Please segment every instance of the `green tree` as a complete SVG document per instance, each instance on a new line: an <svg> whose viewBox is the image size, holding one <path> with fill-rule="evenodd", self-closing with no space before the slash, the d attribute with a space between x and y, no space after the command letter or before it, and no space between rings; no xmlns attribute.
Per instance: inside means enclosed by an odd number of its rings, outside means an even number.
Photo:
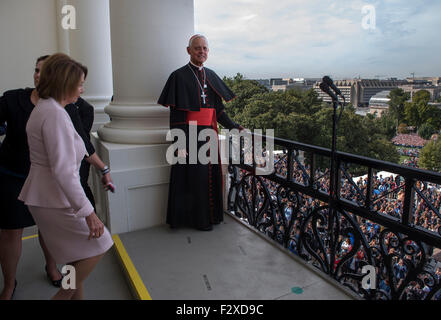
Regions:
<svg viewBox="0 0 441 320"><path fill-rule="evenodd" d="M402 122L405 118L405 102L409 100L410 98L410 94L405 92L404 93L404 89L396 88L392 90L391 91L389 95L390 100L389 103L389 111L392 116L396 121L397 125Z"/></svg>
<svg viewBox="0 0 441 320"><path fill-rule="evenodd" d="M441 129L441 110L434 106L429 104L430 98L430 93L426 90L420 90L414 94L412 102L405 102L405 118L409 125L416 126L414 127L420 128L423 124L427 123L431 125L436 129Z"/></svg>
<svg viewBox="0 0 441 320"><path fill-rule="evenodd" d="M276 92L269 91L254 81L246 80L238 73L235 78L225 78L226 83L234 91L238 98L226 105L227 110L236 122L249 129L274 129L277 137L313 145L330 148L332 141L332 122L333 108L319 99L317 93L312 89L307 91L291 90ZM395 147L388 141L395 133L394 118L390 115L383 119L370 116L363 117L356 114L354 107L348 106L344 111L337 128L337 150L387 161L398 162L399 158Z"/></svg>
<svg viewBox="0 0 441 320"><path fill-rule="evenodd" d="M388 161L396 163L400 160L396 149L388 139L386 135L378 128L378 122L371 117L363 117L356 114L353 108L344 111L337 127L337 150L360 155L369 157L380 160ZM319 146L330 148L332 141L332 116L333 110L330 108L324 108L315 115L317 123L316 128L319 128L316 134L315 140Z"/></svg>
<svg viewBox="0 0 441 320"><path fill-rule="evenodd" d="M441 128L441 109L435 106L429 106L428 115L429 115L426 122L431 125L437 130L440 130Z"/></svg>
<svg viewBox="0 0 441 320"><path fill-rule="evenodd" d="M430 92L429 92L426 90L419 90L413 94L412 101L412 102L416 103L420 103L420 102L424 104L428 104L430 100Z"/></svg>
<svg viewBox="0 0 441 320"><path fill-rule="evenodd" d="M387 111L379 118L375 118L373 119L374 124L372 126L372 130L380 130L381 134L385 135L389 141L390 140L396 135L397 131L397 125L395 119L392 114L388 111ZM365 121L373 121L369 120L369 116L368 114L366 118L367 120Z"/></svg>
<svg viewBox="0 0 441 320"><path fill-rule="evenodd" d="M397 129L397 132L400 134L408 134L409 132L408 127L405 123L401 123L401 125L400 123Z"/></svg>
<svg viewBox="0 0 441 320"><path fill-rule="evenodd" d="M437 131L436 128L429 123L425 123L420 127L418 131L418 135L422 138L426 140L429 140L432 135Z"/></svg>
<svg viewBox="0 0 441 320"><path fill-rule="evenodd" d="M308 143L314 143L313 136L315 122L313 117L314 111L320 108L321 102L309 93L294 92L288 91L286 92L270 92L258 94L247 100L240 113L234 118L237 122L250 129L274 129L277 137ZM309 103L304 101L309 99Z"/></svg>
<svg viewBox="0 0 441 320"><path fill-rule="evenodd" d="M243 75L237 73L235 77L231 78L224 77L224 81L228 86L236 95L236 99L226 104L226 109L229 115L233 119L235 119L236 115L241 113L242 109L247 103L247 101L256 95L264 93L268 93L270 91L264 86L259 84L257 81L244 79Z"/></svg>
<svg viewBox="0 0 441 320"><path fill-rule="evenodd" d="M416 103L412 102L406 102L405 105L405 112L404 110L405 117L405 121L409 124L407 125L418 127L421 121L418 105Z"/></svg>
<svg viewBox="0 0 441 320"><path fill-rule="evenodd" d="M431 141L425 145L420 154L419 166L428 170L439 172L441 171L441 139L437 139L436 141Z"/></svg>

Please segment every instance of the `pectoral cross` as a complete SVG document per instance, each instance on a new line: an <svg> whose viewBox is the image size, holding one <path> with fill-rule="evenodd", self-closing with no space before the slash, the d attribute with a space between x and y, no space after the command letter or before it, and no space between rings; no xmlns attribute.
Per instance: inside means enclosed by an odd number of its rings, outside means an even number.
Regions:
<svg viewBox="0 0 441 320"><path fill-rule="evenodd" d="M202 96L203 101L203 104L206 104L206 100L204 99L208 96L204 94L206 93L202 93L201 98Z"/></svg>

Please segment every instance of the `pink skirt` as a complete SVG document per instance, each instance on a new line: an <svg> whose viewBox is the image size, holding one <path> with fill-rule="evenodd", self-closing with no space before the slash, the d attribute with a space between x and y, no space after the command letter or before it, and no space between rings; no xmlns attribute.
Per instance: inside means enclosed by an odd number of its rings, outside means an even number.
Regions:
<svg viewBox="0 0 441 320"><path fill-rule="evenodd" d="M37 225L47 247L52 256L58 264L65 264L74 262L88 258L100 255L108 251L113 246L113 241L106 227L104 233L100 238L88 240L90 232L85 218L76 216L72 208L57 209L32 206L28 207Z"/></svg>

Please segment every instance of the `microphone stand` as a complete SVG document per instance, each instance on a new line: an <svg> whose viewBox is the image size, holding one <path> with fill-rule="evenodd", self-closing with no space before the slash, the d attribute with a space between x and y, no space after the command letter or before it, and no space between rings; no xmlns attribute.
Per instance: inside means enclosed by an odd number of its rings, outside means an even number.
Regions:
<svg viewBox="0 0 441 320"><path fill-rule="evenodd" d="M335 208L335 201L337 198L336 193L337 195L337 189L336 154L336 149L337 135L336 137L337 129L337 109L339 104L338 97L336 99L332 98L333 108L333 118L332 116L333 121L332 136L331 157L330 186L330 202L331 208Z"/></svg>
<svg viewBox="0 0 441 320"><path fill-rule="evenodd" d="M333 108L333 123L332 136L331 159L331 171L330 176L331 174L330 181L330 199L334 207L334 201L337 200L338 176L338 172L339 168L336 167L336 154L337 132L337 126L343 112L346 103L343 95L343 104L338 100L338 96L337 94L336 99L332 98ZM340 115L337 120L337 109L340 104L341 106L341 110Z"/></svg>
<svg viewBox="0 0 441 320"><path fill-rule="evenodd" d="M329 88L327 85L321 89L326 92L331 97L333 106L333 121L332 136L331 157L329 201L328 229L329 241L329 246L331 250L329 265L329 275L333 276L335 271L333 266L335 265L336 249L336 245L338 241L336 232L334 230L334 222L337 217L338 208L337 201L338 175L338 169L336 166L336 158L337 126L340 116L337 120L337 109L340 103L338 99L338 95L335 95L329 92ZM343 111L345 102L344 101L342 108L340 117ZM343 95L343 100L345 100Z"/></svg>
<svg viewBox="0 0 441 320"><path fill-rule="evenodd" d="M336 200L337 181L336 168L336 146L337 138L336 134L337 130L337 124L341 116L343 111L344 105L342 107L341 113L339 118L337 120L337 109L340 103L337 95L332 92L327 84L323 82L320 86L321 89L331 97L333 106L333 114L332 121L333 119L332 136L331 154L330 183L330 204L334 205L334 200ZM344 101L344 95L343 98Z"/></svg>

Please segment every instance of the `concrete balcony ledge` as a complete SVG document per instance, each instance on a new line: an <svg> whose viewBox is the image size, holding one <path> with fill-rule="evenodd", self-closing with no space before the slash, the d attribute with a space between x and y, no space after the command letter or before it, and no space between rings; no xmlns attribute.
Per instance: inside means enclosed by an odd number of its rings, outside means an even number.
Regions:
<svg viewBox="0 0 441 320"><path fill-rule="evenodd" d="M284 249L272 244L237 219L226 214L224 223L215 226L212 232L204 232L191 229L171 229L165 225L119 235L119 236L139 275L153 300L352 300L357 298L354 294L330 278L328 279L312 266L308 265L300 259L290 254Z"/></svg>

